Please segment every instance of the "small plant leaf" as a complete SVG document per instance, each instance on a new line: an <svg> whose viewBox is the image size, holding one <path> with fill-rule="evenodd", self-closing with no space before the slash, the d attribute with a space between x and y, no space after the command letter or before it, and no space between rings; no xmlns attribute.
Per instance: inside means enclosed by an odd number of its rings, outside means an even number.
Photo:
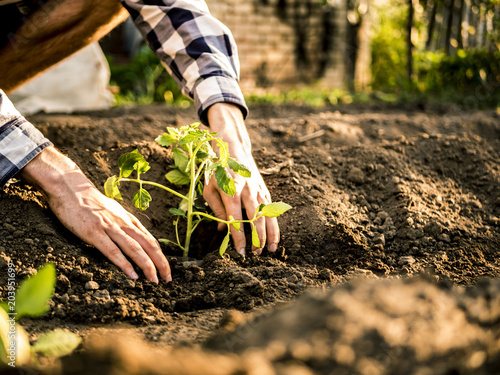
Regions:
<svg viewBox="0 0 500 375"><path fill-rule="evenodd" d="M30 345L28 336L24 328L15 322L12 326L12 321L9 322L10 318L6 311L0 310L0 373L3 373L4 368L1 366L4 364L6 365L12 361L12 352L8 349L14 347L15 349L15 366L22 366L28 364L32 358ZM15 336L11 330L14 325L15 329Z"/></svg>
<svg viewBox="0 0 500 375"><path fill-rule="evenodd" d="M158 136L155 140L159 145L164 147L168 147L172 144L176 143L177 142L177 138L176 136L171 134L163 133L162 135Z"/></svg>
<svg viewBox="0 0 500 375"><path fill-rule="evenodd" d="M234 172L239 174L244 177L251 177L251 171L244 165L239 163L234 159L229 157L228 161L228 165Z"/></svg>
<svg viewBox="0 0 500 375"><path fill-rule="evenodd" d="M16 307L17 319L18 319L24 316L39 316L45 313L49 310L48 303L53 296L56 280L56 272L54 264L48 263L40 269L36 274L21 282L18 290L16 293Z"/></svg>
<svg viewBox="0 0 500 375"><path fill-rule="evenodd" d="M120 177L128 178L134 170L139 170L139 173L143 173L149 169L149 164L145 161L144 157L140 154L138 150L133 151L125 154L120 157L118 161L118 165L120 169Z"/></svg>
<svg viewBox="0 0 500 375"><path fill-rule="evenodd" d="M262 211L263 207L267 206L266 205L262 203L257 207L257 208L254 214L254 219L258 214L258 213Z"/></svg>
<svg viewBox="0 0 500 375"><path fill-rule="evenodd" d="M170 208L169 211L172 214L176 216L185 216L186 212L184 210L177 208Z"/></svg>
<svg viewBox="0 0 500 375"><path fill-rule="evenodd" d="M254 247L259 248L261 247L260 242L257 231L255 225L252 224L252 243Z"/></svg>
<svg viewBox="0 0 500 375"><path fill-rule="evenodd" d="M119 181L116 175L108 178L104 185L104 190L106 195L110 198L116 199L123 200L123 199L119 190Z"/></svg>
<svg viewBox="0 0 500 375"><path fill-rule="evenodd" d="M152 199L148 191L143 188L140 188L135 194L133 197L133 202L135 206L136 207L142 210L146 210L149 206L149 203Z"/></svg>
<svg viewBox="0 0 500 375"><path fill-rule="evenodd" d="M234 228L238 231L240 231L241 225L241 223L237 221L231 223ZM231 215L230 214L228 220L230 221L234 220L234 217Z"/></svg>
<svg viewBox="0 0 500 375"><path fill-rule="evenodd" d="M236 189L234 181L230 174L226 171L226 169L220 165L216 169L215 173L216 181L219 188L226 194L232 196L236 193Z"/></svg>
<svg viewBox="0 0 500 375"><path fill-rule="evenodd" d="M230 237L230 233L229 230L223 241L219 249L219 253L221 257L223 256L227 249L229 243Z"/></svg>
<svg viewBox="0 0 500 375"><path fill-rule="evenodd" d="M177 169L174 169L166 174L165 176L168 181L176 185L185 185L189 184L191 180L190 179L189 175Z"/></svg>
<svg viewBox="0 0 500 375"><path fill-rule="evenodd" d="M182 144L186 144L191 143L199 139L200 137L200 135L195 133L188 133L188 134L181 138L178 143L182 145Z"/></svg>
<svg viewBox="0 0 500 375"><path fill-rule="evenodd" d="M177 147L173 149L173 157L175 164L176 167L180 170L184 172L187 172L189 161L189 159L185 152L181 149Z"/></svg>
<svg viewBox="0 0 500 375"><path fill-rule="evenodd" d="M165 245L169 245L171 244L177 246L179 245L173 241L166 239L158 239L159 242L165 244Z"/></svg>
<svg viewBox="0 0 500 375"><path fill-rule="evenodd" d="M0 301L0 309L2 309L7 312L9 312L9 307L7 302L2 301L1 303Z"/></svg>
<svg viewBox="0 0 500 375"><path fill-rule="evenodd" d="M70 354L78 347L82 340L82 338L71 332L60 329L55 329L55 330L42 334L32 348L33 351L40 353L49 358L59 358Z"/></svg>
<svg viewBox="0 0 500 375"><path fill-rule="evenodd" d="M226 142L220 141L222 142L218 142L219 150L219 161L223 167L226 167L228 162L229 154L228 145Z"/></svg>
<svg viewBox="0 0 500 375"><path fill-rule="evenodd" d="M266 217L277 217L281 215L293 207L285 203L281 202L275 202L266 205L261 209L262 215Z"/></svg>
<svg viewBox="0 0 500 375"><path fill-rule="evenodd" d="M139 173L141 174L147 172L152 167L150 167L148 162L143 158L141 160L140 158L134 166L134 169Z"/></svg>

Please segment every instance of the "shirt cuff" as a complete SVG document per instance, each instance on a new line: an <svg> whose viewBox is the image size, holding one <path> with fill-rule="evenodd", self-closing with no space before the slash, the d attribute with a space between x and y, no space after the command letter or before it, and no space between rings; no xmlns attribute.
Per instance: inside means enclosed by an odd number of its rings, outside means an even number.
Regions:
<svg viewBox="0 0 500 375"><path fill-rule="evenodd" d="M203 124L208 126L208 118L207 113L209 108L214 104L222 102L232 103L238 106L242 112L244 118L246 118L248 114L248 110L242 93L237 80L231 77L221 76L211 76L203 79L200 83L196 85L193 91L196 106L200 120Z"/></svg>
<svg viewBox="0 0 500 375"><path fill-rule="evenodd" d="M11 178L13 177L34 158L47 147L52 146L51 142L43 136L44 135L23 117L19 116L0 126L0 188Z"/></svg>

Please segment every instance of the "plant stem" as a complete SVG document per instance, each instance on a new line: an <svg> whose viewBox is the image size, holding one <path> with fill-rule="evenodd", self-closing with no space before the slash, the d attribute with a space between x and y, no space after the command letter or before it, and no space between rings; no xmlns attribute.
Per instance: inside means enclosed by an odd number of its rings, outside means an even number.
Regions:
<svg viewBox="0 0 500 375"><path fill-rule="evenodd" d="M187 220L186 237L184 249L183 260L187 261L188 256L191 237L193 231L192 226L192 221L194 201L194 197L195 191L196 183L195 156L196 154L192 152L192 147L189 148L190 160L190 169L191 179L188 196L187 197L187 205L188 209L187 216ZM196 151L199 149L197 147Z"/></svg>
<svg viewBox="0 0 500 375"><path fill-rule="evenodd" d="M188 197L185 196L179 193L174 190L167 187L161 184L156 183L151 181L146 181L138 179L122 178L120 178L119 181L131 182L135 182L139 184L145 184L158 187L171 193L180 198L184 200L188 200L189 201Z"/></svg>

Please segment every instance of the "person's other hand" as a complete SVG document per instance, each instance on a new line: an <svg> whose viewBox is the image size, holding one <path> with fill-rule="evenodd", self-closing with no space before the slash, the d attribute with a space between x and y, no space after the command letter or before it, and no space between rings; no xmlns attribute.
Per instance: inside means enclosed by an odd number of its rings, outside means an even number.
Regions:
<svg viewBox="0 0 500 375"><path fill-rule="evenodd" d="M249 168L252 174L249 179L229 171L235 180L236 192L233 197L229 196L221 191L217 186L215 178L211 179L204 189L203 196L218 218L225 220L231 216L236 219L242 219L242 209L246 210L248 216L252 217L257 208L261 203L268 204L272 202L270 194L251 154L251 143L244 122L241 110L235 105L228 103L217 103L210 107L208 113L208 120L212 131L218 132L220 137L228 144L230 156ZM266 242L269 251L275 252L280 239L280 233L277 218L271 218L263 217L254 223L259 237L261 248L255 248L252 244L252 249L260 255ZM231 225L231 232L236 250L241 254L245 254L246 241L244 233L238 231ZM219 229L225 228L225 224L220 224Z"/></svg>
<svg viewBox="0 0 500 375"><path fill-rule="evenodd" d="M59 220L72 232L84 241L94 246L132 279L139 278L131 263L126 259L125 254L142 269L145 275L150 281L158 283L157 269L162 278L167 281L171 281L171 273L169 265L156 240L133 215L128 212L117 202L101 194L72 161L60 153L52 146L43 151L20 171L20 177L40 187L45 194L50 207Z"/></svg>

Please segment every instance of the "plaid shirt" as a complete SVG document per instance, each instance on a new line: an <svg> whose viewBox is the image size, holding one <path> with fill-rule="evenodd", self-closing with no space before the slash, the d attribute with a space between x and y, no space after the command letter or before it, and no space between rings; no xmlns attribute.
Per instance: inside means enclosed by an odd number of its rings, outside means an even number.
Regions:
<svg viewBox="0 0 500 375"><path fill-rule="evenodd" d="M235 43L230 32L225 26L210 15L208 8L203 0L121 0L151 48L161 60L164 66L181 88L184 94L194 100L201 121L207 125L207 111L210 106L219 102L230 102L239 106L246 117L247 109L238 83L239 75L239 62ZM17 112L5 94L0 89L0 187L45 148L52 144Z"/></svg>

